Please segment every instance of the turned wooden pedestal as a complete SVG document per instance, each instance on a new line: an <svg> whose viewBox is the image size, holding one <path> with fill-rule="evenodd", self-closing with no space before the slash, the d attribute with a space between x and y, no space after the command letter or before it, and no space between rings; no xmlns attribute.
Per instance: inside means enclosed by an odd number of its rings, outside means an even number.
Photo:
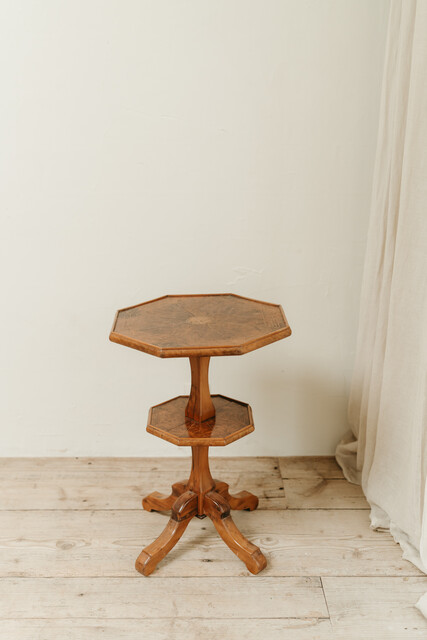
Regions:
<svg viewBox="0 0 427 640"><path fill-rule="evenodd" d="M171 511L171 516L165 528L156 540L142 550L136 561L136 569L145 576L151 574L157 565L176 544L194 516L199 518L210 517L221 537L231 550L243 561L250 572L257 575L266 565L266 560L260 549L244 537L231 518L231 510L255 510L258 504L258 498L245 490L231 496L226 482L211 478L208 455L210 446L224 446L252 432L254 428L251 408L248 404L220 395L210 395L208 376L210 357L214 355L239 355L290 335L291 331L280 306L256 301L231 294L196 296L169 296L118 311L110 337L111 340L161 357L189 357L191 369L191 390L189 396L180 396L150 408L147 431L178 446L192 446L192 465L189 479L174 483L169 496L154 492L143 498L142 505L148 511Z"/></svg>

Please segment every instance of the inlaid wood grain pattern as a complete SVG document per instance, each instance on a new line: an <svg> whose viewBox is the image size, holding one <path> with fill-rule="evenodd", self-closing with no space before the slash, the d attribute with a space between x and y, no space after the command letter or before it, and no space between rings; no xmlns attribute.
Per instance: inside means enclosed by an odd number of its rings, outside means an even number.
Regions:
<svg viewBox="0 0 427 640"><path fill-rule="evenodd" d="M150 409L147 427L147 432L180 446L193 446L197 445L218 446L224 446L250 433L254 430L251 408L248 404L220 395L211 396L215 409L215 416L203 422L197 422L185 416L185 411L189 396L181 396L155 406Z"/></svg>
<svg viewBox="0 0 427 640"><path fill-rule="evenodd" d="M251 410L248 405L220 396L211 397L208 380L209 359L213 355L239 355L290 335L291 331L281 306L229 294L205 295L167 296L118 311L110 336L110 340L162 357L189 356L192 376L190 397L179 397L150 409L147 427L148 432L180 446L190 445L192 449L192 471L185 491L170 505L174 490L170 496L161 497L160 491L152 492L143 498L143 507L151 512L160 504L162 510L170 506L171 513L170 520L160 535L142 550L136 561L135 568L145 576L151 575L160 561L173 549L193 517L209 517L223 540L254 575L265 569L267 562L261 550L247 539L233 521L227 492L218 493L209 469L208 454L209 446L224 446L250 433L254 428ZM235 496L234 503L238 509L245 503ZM253 494L251 505L258 506L258 498Z"/></svg>
<svg viewBox="0 0 427 640"><path fill-rule="evenodd" d="M118 311L114 323L109 340L161 357L239 355L289 336L291 331L281 306L251 299L232 294L214 294L210 295L174 295L166 296Z"/></svg>

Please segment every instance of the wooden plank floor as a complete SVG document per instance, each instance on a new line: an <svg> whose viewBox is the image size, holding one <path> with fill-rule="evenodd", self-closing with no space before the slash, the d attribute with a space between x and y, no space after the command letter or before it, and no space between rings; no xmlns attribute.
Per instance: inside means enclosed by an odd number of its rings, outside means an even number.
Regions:
<svg viewBox="0 0 427 640"><path fill-rule="evenodd" d="M261 547L269 562L264 572L253 577L221 541L209 519L193 519L180 542L148 579L134 571L134 561L141 548L153 540L164 526L167 515L142 511L141 497L155 489L167 493L171 483L188 475L189 459L117 458L0 459L0 638L22 640L124 640L238 639L303 640L419 639L427 637L427 622L413 605L427 589L427 578L413 565L403 559L400 549L388 533L370 530L368 505L359 487L347 483L333 458L212 458L212 474L230 483L231 490L249 489L260 497L260 508L254 512L234 512L235 521L249 539Z"/></svg>

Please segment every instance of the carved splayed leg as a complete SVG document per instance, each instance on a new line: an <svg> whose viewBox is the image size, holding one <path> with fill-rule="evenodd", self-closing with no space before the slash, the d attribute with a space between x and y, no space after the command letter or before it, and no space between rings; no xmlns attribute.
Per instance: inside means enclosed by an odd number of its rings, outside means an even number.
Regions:
<svg viewBox="0 0 427 640"><path fill-rule="evenodd" d="M266 567L267 562L266 559L258 547L245 538L235 524L230 514L230 506L224 497L214 490L205 495L204 500L204 508L205 512L212 520L217 531L223 540L232 551L245 563L247 568L251 573L256 574Z"/></svg>
<svg viewBox="0 0 427 640"><path fill-rule="evenodd" d="M197 504L198 506L197 494L187 491L176 499L172 507L172 514L165 528L155 541L142 550L135 563L135 568L141 573L146 576L150 575L154 570L159 562L163 559L176 544L179 540L187 527L192 517L197 514Z"/></svg>
<svg viewBox="0 0 427 640"><path fill-rule="evenodd" d="M171 509L176 499L186 491L187 486L187 482L182 481L173 484L171 495L167 496L158 492L154 492L143 498L142 503L143 508L148 511L166 511Z"/></svg>
<svg viewBox="0 0 427 640"><path fill-rule="evenodd" d="M258 506L259 501L257 496L247 491L241 491L235 494L229 494L229 486L226 482L215 480L215 491L225 498L232 510L246 510L250 511L255 510Z"/></svg>

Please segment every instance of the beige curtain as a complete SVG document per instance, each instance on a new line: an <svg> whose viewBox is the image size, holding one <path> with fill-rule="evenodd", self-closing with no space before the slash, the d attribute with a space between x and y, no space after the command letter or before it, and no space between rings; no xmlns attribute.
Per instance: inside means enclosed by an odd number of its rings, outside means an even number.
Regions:
<svg viewBox="0 0 427 640"><path fill-rule="evenodd" d="M427 507L426 490L427 462L427 0L392 0L386 49L378 142L370 224L361 299L358 345L349 408L352 430L338 446L336 456L349 481L361 483L371 507L372 527L387 527L403 548L404 556L425 572L427 567ZM417 604L427 617L427 594Z"/></svg>

